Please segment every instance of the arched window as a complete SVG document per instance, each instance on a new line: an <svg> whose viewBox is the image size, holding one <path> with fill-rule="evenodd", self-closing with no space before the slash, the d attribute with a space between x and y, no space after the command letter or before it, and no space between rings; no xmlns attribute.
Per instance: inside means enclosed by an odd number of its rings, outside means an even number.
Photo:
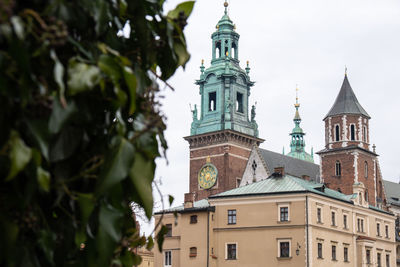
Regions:
<svg viewBox="0 0 400 267"><path fill-rule="evenodd" d="M365 200L367 203L369 198L368 195L368 189L365 190L365 196L364 194Z"/></svg>
<svg viewBox="0 0 400 267"><path fill-rule="evenodd" d="M337 125L335 127L335 141L339 141L340 139L340 127L341 126Z"/></svg>
<svg viewBox="0 0 400 267"><path fill-rule="evenodd" d="M367 178L368 178L368 165L367 161L365 161L364 166L364 177Z"/></svg>
<svg viewBox="0 0 400 267"><path fill-rule="evenodd" d="M232 50L231 54L232 52L232 58L233 56L236 60L237 58L237 48L236 43L233 42L232 45Z"/></svg>
<svg viewBox="0 0 400 267"><path fill-rule="evenodd" d="M215 50L216 54L216 58L220 58L221 56L221 42L219 41L217 42L215 48L216 46L216 52Z"/></svg>
<svg viewBox="0 0 400 267"><path fill-rule="evenodd" d="M351 136L350 136L352 141L356 140L355 139L355 125L353 124L351 124L350 128Z"/></svg>
<svg viewBox="0 0 400 267"><path fill-rule="evenodd" d="M336 161L335 166L335 175L337 176L341 176L341 163L338 161Z"/></svg>

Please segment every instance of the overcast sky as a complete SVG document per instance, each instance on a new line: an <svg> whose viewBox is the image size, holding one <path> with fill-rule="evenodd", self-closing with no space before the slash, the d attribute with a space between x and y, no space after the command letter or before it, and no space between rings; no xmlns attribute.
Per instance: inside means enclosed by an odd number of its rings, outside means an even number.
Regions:
<svg viewBox="0 0 400 267"><path fill-rule="evenodd" d="M370 124L370 142L376 144L381 168L384 179L399 182L400 172L400 7L400 0L271 0L249 1L230 0L228 9L230 18L236 25L236 31L240 34L239 45L239 58L244 69L246 60L250 61L250 78L257 83L251 88L250 105L257 101L257 113L256 117L259 127L259 137L266 140L260 147L277 152L289 151L289 133L293 127L295 93L296 83L299 88L300 114L302 118L301 126L306 133L306 149L309 153L312 146L315 152L324 148L324 125L322 120L333 104L343 81L345 64L347 66L349 81L360 103L371 117ZM200 75L199 67L201 59L205 59L205 66L209 68L211 57L211 35L218 21L223 16L223 0L198 0L190 17L185 32L191 58L185 70L180 69L169 82L175 88L175 92L165 91L164 112L168 118L166 135L169 147L167 154L169 165L163 160L158 161L156 179L162 179L161 191L165 195L172 194L175 198L174 206L182 204L184 193L188 192L189 184L189 145L183 138L190 134L191 113L188 104L200 104L199 88L193 83ZM165 9L169 10L181 1L170 0L166 2ZM319 164L319 156L315 154L314 161ZM148 227L143 226L143 230L149 235Z"/></svg>

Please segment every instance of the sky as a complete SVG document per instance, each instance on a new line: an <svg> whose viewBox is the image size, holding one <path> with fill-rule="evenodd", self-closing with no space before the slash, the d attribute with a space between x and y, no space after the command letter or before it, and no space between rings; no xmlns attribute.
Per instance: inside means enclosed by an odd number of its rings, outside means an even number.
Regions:
<svg viewBox="0 0 400 267"><path fill-rule="evenodd" d="M315 152L324 148L324 124L322 120L333 104L343 81L346 66L350 83L360 103L370 116L370 144L376 144L376 151L379 155L380 166L384 179L396 182L400 180L400 89L400 1L396 0L259 0L250 0L246 1L230 0L228 10L229 17L236 25L236 31L240 34L239 45L239 58L243 69L248 59L250 63L250 79L256 83L251 90L249 105L257 101L256 120L259 126L259 137L266 140L260 147L277 152L289 151L289 134L294 126L293 121L296 83L299 89L300 114L302 119L301 126L305 132L306 151L310 152L312 146ZM182 205L184 195L189 189L189 144L182 138L189 135L192 118L189 105L200 104L199 88L194 83L200 76L200 62L204 58L206 68L210 66L211 56L211 36L224 11L223 0L197 0L192 14L185 29L188 47L191 57L184 70L180 68L169 81L176 91L165 89L162 94L165 96L163 110L168 119L167 124L166 137L169 147L167 153L168 163L163 159L158 160L155 179L160 183L159 187L164 197L164 209L169 207L166 196L173 195L175 200L172 206ZM181 1L171 0L164 5L166 11L175 7ZM142 222L142 231L149 235L152 230L152 226ZM159 194L155 191L154 196L157 201L155 211L162 208ZM314 155L314 161L319 164L319 155Z"/></svg>

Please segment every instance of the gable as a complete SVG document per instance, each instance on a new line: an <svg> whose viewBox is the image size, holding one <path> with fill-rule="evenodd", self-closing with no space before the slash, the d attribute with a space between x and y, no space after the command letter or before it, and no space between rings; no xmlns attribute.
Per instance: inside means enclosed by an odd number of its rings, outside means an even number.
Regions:
<svg viewBox="0 0 400 267"><path fill-rule="evenodd" d="M241 181L240 186L242 186L253 183L255 178L255 181L259 181L266 178L270 176L271 172L270 174L266 168L265 169L265 164L261 158L259 153L258 152L256 147L253 147L252 151L251 152L242 177ZM255 170L255 174L254 176L254 171L252 166L254 161L258 167Z"/></svg>

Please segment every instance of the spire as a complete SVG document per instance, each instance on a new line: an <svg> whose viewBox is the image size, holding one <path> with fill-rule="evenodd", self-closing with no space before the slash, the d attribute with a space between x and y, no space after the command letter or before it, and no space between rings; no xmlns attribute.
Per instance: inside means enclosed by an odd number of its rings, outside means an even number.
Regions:
<svg viewBox="0 0 400 267"><path fill-rule="evenodd" d="M347 72L347 67L345 70L345 75L343 83L339 93L332 107L324 119L332 116L344 114L356 114L363 115L369 118L371 117L368 114L360 104L357 99L354 92L351 87L349 82Z"/></svg>
<svg viewBox="0 0 400 267"><path fill-rule="evenodd" d="M295 126L290 134L291 138L291 141L290 146L291 150L288 154L288 156L304 160L311 162L314 162L313 157L309 154L305 152L305 145L304 136L305 134L300 126L301 120L301 118L299 112L299 107L300 107L298 95L298 88L296 85L296 102L294 105L295 109L296 109L294 118L293 120L295 124Z"/></svg>
<svg viewBox="0 0 400 267"><path fill-rule="evenodd" d="M227 13L227 8L229 4L228 4L227 0L225 0L224 5L225 9L224 13L225 13L226 16L228 12Z"/></svg>

